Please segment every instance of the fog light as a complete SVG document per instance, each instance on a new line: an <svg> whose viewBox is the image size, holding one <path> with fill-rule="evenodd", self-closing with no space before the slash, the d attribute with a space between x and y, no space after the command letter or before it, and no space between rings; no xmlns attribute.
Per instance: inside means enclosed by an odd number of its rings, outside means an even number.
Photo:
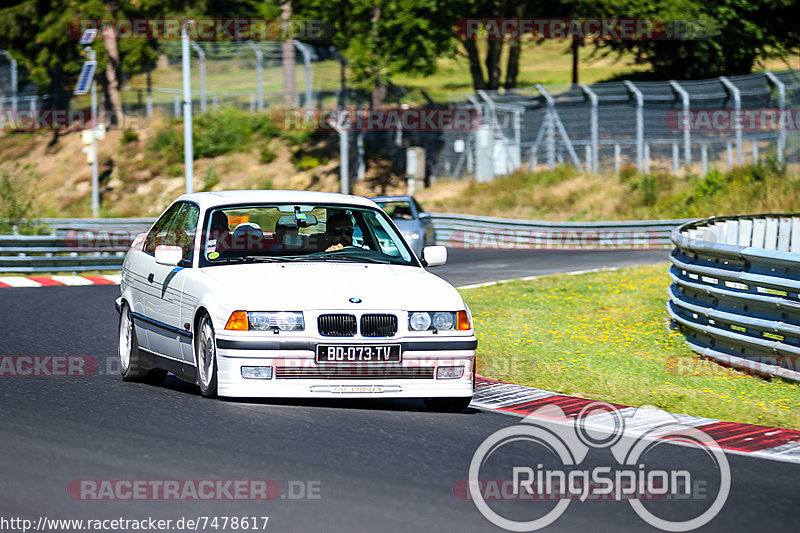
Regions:
<svg viewBox="0 0 800 533"><path fill-rule="evenodd" d="M242 366L241 369L241 374L243 378L252 379L272 379L272 367L268 366Z"/></svg>
<svg viewBox="0 0 800 533"><path fill-rule="evenodd" d="M436 375L437 379L458 379L464 376L464 366L441 366L437 368Z"/></svg>

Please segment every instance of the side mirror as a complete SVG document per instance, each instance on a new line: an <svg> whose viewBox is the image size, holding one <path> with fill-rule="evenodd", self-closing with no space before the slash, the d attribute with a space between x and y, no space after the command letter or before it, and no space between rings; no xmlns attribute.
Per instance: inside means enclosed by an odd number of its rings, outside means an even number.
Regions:
<svg viewBox="0 0 800 533"><path fill-rule="evenodd" d="M155 259L156 263L167 266L177 266L181 261L183 257L183 251L181 247L177 246L164 245L160 245L155 247Z"/></svg>
<svg viewBox="0 0 800 533"><path fill-rule="evenodd" d="M431 217L431 214L427 212L421 212L418 214L418 218L421 219L427 219Z"/></svg>
<svg viewBox="0 0 800 533"><path fill-rule="evenodd" d="M426 246L422 252L422 258L428 267L432 267L444 265L447 261L447 248L444 246Z"/></svg>
<svg viewBox="0 0 800 533"><path fill-rule="evenodd" d="M144 244L148 233L138 233L133 240L130 246L131 249L143 250Z"/></svg>

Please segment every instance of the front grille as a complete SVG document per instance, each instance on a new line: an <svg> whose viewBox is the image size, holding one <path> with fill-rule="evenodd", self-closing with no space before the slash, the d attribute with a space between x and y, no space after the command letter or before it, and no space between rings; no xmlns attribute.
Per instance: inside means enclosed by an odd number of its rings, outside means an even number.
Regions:
<svg viewBox="0 0 800 533"><path fill-rule="evenodd" d="M356 335L356 320L354 315L346 314L327 314L318 316L318 330L321 336L338 337L351 337Z"/></svg>
<svg viewBox="0 0 800 533"><path fill-rule="evenodd" d="M360 325L361 329L361 335L365 337L386 337L393 336L397 331L398 321L396 315L386 314L366 314L361 317Z"/></svg>
<svg viewBox="0 0 800 533"><path fill-rule="evenodd" d="M434 379L434 367L412 367L408 368L398 367L384 367L365 365L338 365L334 366L302 368L294 367L275 367L275 379Z"/></svg>

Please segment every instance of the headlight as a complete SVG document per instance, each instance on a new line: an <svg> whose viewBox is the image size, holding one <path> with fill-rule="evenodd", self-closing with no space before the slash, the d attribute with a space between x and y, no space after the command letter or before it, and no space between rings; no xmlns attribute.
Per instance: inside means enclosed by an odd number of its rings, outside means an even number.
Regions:
<svg viewBox="0 0 800 533"><path fill-rule="evenodd" d="M410 314L409 319L409 325L412 330L419 331L423 331L429 329L431 324L431 318L429 313L423 312L416 312Z"/></svg>
<svg viewBox="0 0 800 533"><path fill-rule="evenodd" d="M304 322L302 312L248 312L248 318L251 330L255 330L260 331L277 329L281 331L300 331L304 330Z"/></svg>
<svg viewBox="0 0 800 533"><path fill-rule="evenodd" d="M471 325L466 311L450 312L451 311L441 312L413 312L409 314L409 328L414 331L423 331L431 329L440 330L469 330Z"/></svg>
<svg viewBox="0 0 800 533"><path fill-rule="evenodd" d="M420 238L420 234L417 232L403 232L403 236L408 240L410 241L417 240Z"/></svg>
<svg viewBox="0 0 800 533"><path fill-rule="evenodd" d="M304 322L302 312L256 312L234 311L228 321L225 328L227 330L282 331L300 331L304 330Z"/></svg>

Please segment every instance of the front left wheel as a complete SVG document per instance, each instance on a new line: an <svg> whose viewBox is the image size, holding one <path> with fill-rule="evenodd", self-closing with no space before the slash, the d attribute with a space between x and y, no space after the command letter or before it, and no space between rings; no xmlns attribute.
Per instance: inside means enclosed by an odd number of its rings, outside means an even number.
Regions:
<svg viewBox="0 0 800 533"><path fill-rule="evenodd" d="M199 318L195 346L195 355L197 367L197 382L200 388L201 395L208 398L217 396L217 364L215 335L210 316L206 312Z"/></svg>

